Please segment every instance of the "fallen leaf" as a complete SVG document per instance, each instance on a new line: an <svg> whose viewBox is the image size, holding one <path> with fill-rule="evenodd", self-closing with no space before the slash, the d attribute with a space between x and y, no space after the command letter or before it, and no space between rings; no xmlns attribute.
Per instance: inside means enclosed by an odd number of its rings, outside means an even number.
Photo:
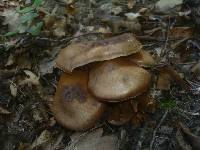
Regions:
<svg viewBox="0 0 200 150"><path fill-rule="evenodd" d="M189 38L193 36L194 32L193 28L189 27L174 27L171 29L170 30L169 34L170 38L177 39L178 39L187 38L185 37Z"/></svg>
<svg viewBox="0 0 200 150"><path fill-rule="evenodd" d="M33 85L39 85L40 84L39 81L40 77L36 76L35 74L28 70L24 70L24 73L29 77L27 77L18 84L21 85L26 85L24 84Z"/></svg>
<svg viewBox="0 0 200 150"><path fill-rule="evenodd" d="M135 0L128 0L128 1L127 5L129 9L132 9L135 4Z"/></svg>
<svg viewBox="0 0 200 150"><path fill-rule="evenodd" d="M16 84L12 83L10 83L10 91L12 96L15 97L16 97L17 93L17 88Z"/></svg>
<svg viewBox="0 0 200 150"><path fill-rule="evenodd" d="M114 15L117 15L121 13L122 12L122 8L119 6L115 7L113 7L111 11Z"/></svg>
<svg viewBox="0 0 200 150"><path fill-rule="evenodd" d="M12 112L10 112L4 108L0 106L0 114L7 115L11 113Z"/></svg>
<svg viewBox="0 0 200 150"><path fill-rule="evenodd" d="M161 12L166 14L167 13L176 6L182 4L183 2L183 0L166 0L168 1L164 0L159 0L155 5L156 11Z"/></svg>
<svg viewBox="0 0 200 150"><path fill-rule="evenodd" d="M26 26L21 24L19 12L18 14L14 8L10 8L12 9L5 9L3 13L3 15L5 18L5 20L3 24L6 25L8 24L9 30L10 32L14 32L18 31L20 33L24 33L26 30Z"/></svg>
<svg viewBox="0 0 200 150"><path fill-rule="evenodd" d="M137 22L137 18L142 15L138 14L140 13L135 13L129 12L131 13L126 13L124 14L127 18L129 21L133 21L136 20Z"/></svg>
<svg viewBox="0 0 200 150"><path fill-rule="evenodd" d="M71 136L72 141L71 142L69 146L64 149L66 150L117 150L119 149L118 142L118 137L116 135L112 134L103 136L103 129L101 128L95 130L85 134L84 133L74 136L76 137Z"/></svg>
<svg viewBox="0 0 200 150"><path fill-rule="evenodd" d="M195 76L197 76L197 78L200 78L200 63L195 64L191 69L191 72L194 73Z"/></svg>
<svg viewBox="0 0 200 150"><path fill-rule="evenodd" d="M179 122L180 129L179 129L182 134L183 138L184 141L192 147L192 150L200 150L200 137L192 133L189 128L187 128L184 124L180 123ZM179 145L179 146L184 148L182 149L186 149L182 146L184 145Z"/></svg>
<svg viewBox="0 0 200 150"><path fill-rule="evenodd" d="M9 56L6 64L5 63L5 67L10 66L13 64L14 64L15 61L14 58L13 54L9 54L11 55Z"/></svg>
<svg viewBox="0 0 200 150"><path fill-rule="evenodd" d="M30 149L30 144L28 143L21 143L21 141L17 150L26 150Z"/></svg>
<svg viewBox="0 0 200 150"><path fill-rule="evenodd" d="M51 133L47 130L46 130L42 131L43 132L39 135L40 136L36 138L33 142L31 146L31 149L35 148L42 145L43 144L48 143L46 142L50 141L51 137Z"/></svg>

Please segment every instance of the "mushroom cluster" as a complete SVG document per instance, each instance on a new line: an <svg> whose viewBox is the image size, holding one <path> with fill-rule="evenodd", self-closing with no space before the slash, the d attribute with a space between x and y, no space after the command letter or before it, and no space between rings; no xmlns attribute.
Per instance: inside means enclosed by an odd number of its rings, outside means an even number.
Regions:
<svg viewBox="0 0 200 150"><path fill-rule="evenodd" d="M96 42L78 43L71 44L61 50L56 60L57 66L64 71L59 80L52 107L53 114L58 123L69 129L79 131L88 129L94 126L103 116L104 112L108 112L107 120L112 124L119 125L130 121L134 114L134 105L132 105L132 101L140 101L140 97L146 100L142 94L148 90L151 78L151 74L145 69L141 67L155 64L154 60L149 53L143 50L140 42L130 33L120 35ZM141 106L143 105L141 101Z"/></svg>

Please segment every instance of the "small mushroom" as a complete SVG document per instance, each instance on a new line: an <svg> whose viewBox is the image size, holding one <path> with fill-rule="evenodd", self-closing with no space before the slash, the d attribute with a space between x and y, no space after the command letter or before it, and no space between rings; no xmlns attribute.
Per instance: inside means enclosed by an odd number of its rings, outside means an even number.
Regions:
<svg viewBox="0 0 200 150"><path fill-rule="evenodd" d="M84 130L90 128L95 125L95 124L101 117L104 111L105 104L104 106L104 104L97 101L96 100L88 91L87 85L88 79L88 73L84 71L75 71L71 74L62 74L58 83L58 84L52 107L52 110L54 114L56 120L65 127L72 130Z"/></svg>
<svg viewBox="0 0 200 150"><path fill-rule="evenodd" d="M92 68L89 74L89 78L88 87L93 95L94 95L104 101L113 102L117 102L127 100L128 98L135 97L146 91L148 89L151 76L149 72L142 68L137 66L133 63L130 61L126 59L122 59L118 58L118 59L111 60L102 62L95 66L95 68Z"/></svg>
<svg viewBox="0 0 200 150"><path fill-rule="evenodd" d="M142 46L140 42L136 40L134 36L132 36L132 34L127 33L118 36L112 37L108 39L102 40L95 42L80 43L76 43L72 44L61 50L56 60L56 63L58 67L66 72L72 72L73 69L87 64L92 62L108 60L123 56L127 56L140 51L140 50Z"/></svg>
<svg viewBox="0 0 200 150"><path fill-rule="evenodd" d="M127 57L131 60L131 61L139 65L140 66L148 67L149 66L155 65L155 61L154 59L149 52L143 50L139 52L131 55Z"/></svg>

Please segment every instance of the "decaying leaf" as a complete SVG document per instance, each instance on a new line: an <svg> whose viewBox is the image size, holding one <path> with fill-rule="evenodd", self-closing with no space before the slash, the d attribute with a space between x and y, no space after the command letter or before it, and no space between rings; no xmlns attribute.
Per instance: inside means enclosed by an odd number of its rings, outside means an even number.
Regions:
<svg viewBox="0 0 200 150"><path fill-rule="evenodd" d="M0 114L2 114L7 115L11 113L12 112L10 112L4 108L0 106Z"/></svg>
<svg viewBox="0 0 200 150"><path fill-rule="evenodd" d="M51 134L48 130L44 130L39 136L39 137L36 138L33 142L31 146L31 149L35 148L39 146L48 142L48 140L49 142L51 138Z"/></svg>
<svg viewBox="0 0 200 150"><path fill-rule="evenodd" d="M24 70L24 73L29 77L27 77L18 84L21 85L26 85L24 84L33 85L39 85L40 84L39 81L40 77L37 76L32 72L28 70Z"/></svg>
<svg viewBox="0 0 200 150"><path fill-rule="evenodd" d="M30 144L28 143L20 143L18 149L16 150L25 150L30 149Z"/></svg>
<svg viewBox="0 0 200 150"><path fill-rule="evenodd" d="M122 56L126 56L137 52L140 51L140 50L142 46L140 42L135 39L131 34L122 34L122 35L103 40L97 42L79 43L72 44L61 50L56 60L56 63L59 68L67 72L71 72L74 68L85 65L92 62L113 59Z"/></svg>
<svg viewBox="0 0 200 150"><path fill-rule="evenodd" d="M46 15L44 19L45 27L46 32L47 32L51 35L59 37L61 37L65 36L66 32L66 29L67 21L66 17L59 17L55 15Z"/></svg>
<svg viewBox="0 0 200 150"><path fill-rule="evenodd" d="M132 13L126 13L124 14L127 18L129 21L133 21L136 20L137 22L137 18L142 15L139 14L141 13L134 13L130 12Z"/></svg>
<svg viewBox="0 0 200 150"><path fill-rule="evenodd" d="M183 0L167 0L169 1L163 0L159 0L156 4L156 11L162 12L163 13L167 13L173 8L178 5L182 4Z"/></svg>
<svg viewBox="0 0 200 150"><path fill-rule="evenodd" d="M132 9L135 4L135 0L128 0L128 3L127 4L129 9Z"/></svg>
<svg viewBox="0 0 200 150"><path fill-rule="evenodd" d="M17 86L13 83L11 83L10 86L10 91L12 96L16 97L17 93Z"/></svg>
<svg viewBox="0 0 200 150"><path fill-rule="evenodd" d="M119 6L115 7L113 7L111 11L114 15L117 15L121 13L122 12L122 8Z"/></svg>
<svg viewBox="0 0 200 150"><path fill-rule="evenodd" d="M194 32L193 28L189 27L174 27L170 30L169 34L170 38L177 39L182 39L187 37L188 38L192 37Z"/></svg>
<svg viewBox="0 0 200 150"><path fill-rule="evenodd" d="M200 148L200 137L192 133L191 133L190 129L186 127L186 126L181 123L179 123L180 129L178 130L176 135L177 141L178 146L184 150L199 150Z"/></svg>
<svg viewBox="0 0 200 150"><path fill-rule="evenodd" d="M6 68L7 66L11 66L14 62L15 61L14 58L13 54L9 54L11 55L9 56L6 64L5 63Z"/></svg>
<svg viewBox="0 0 200 150"><path fill-rule="evenodd" d="M103 133L103 129L101 128L99 129L97 129L86 134L82 133L82 136L80 132L80 134L75 136L76 137L71 137L71 143L67 148L66 146L65 150L117 150L119 149L118 142L118 138L117 136L113 134L109 135L102 135Z"/></svg>
<svg viewBox="0 0 200 150"><path fill-rule="evenodd" d="M121 28L123 28L127 31L134 32L139 32L141 30L141 26L136 17L139 17L137 16L130 16L129 19L134 19L132 20L126 20L128 21L121 19L123 18L119 18L117 19L113 18L113 19L109 17L107 18L102 19L102 22L108 25L112 29L113 33L119 33Z"/></svg>
<svg viewBox="0 0 200 150"><path fill-rule="evenodd" d="M12 9L8 9L4 10L3 15L4 17L5 15L5 19L4 23L5 25L8 24L9 30L11 32L19 31L19 33L24 33L26 29L26 26L21 25L20 18L19 12L18 14L14 8L10 8Z"/></svg>
<svg viewBox="0 0 200 150"><path fill-rule="evenodd" d="M191 69L191 73L192 71L199 79L200 77L200 63L195 64Z"/></svg>

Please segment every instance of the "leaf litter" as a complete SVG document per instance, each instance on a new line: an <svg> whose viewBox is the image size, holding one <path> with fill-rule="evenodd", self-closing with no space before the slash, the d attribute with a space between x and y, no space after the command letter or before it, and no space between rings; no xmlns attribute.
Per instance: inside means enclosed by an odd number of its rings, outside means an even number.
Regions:
<svg viewBox="0 0 200 150"><path fill-rule="evenodd" d="M155 2L144 0L140 1L136 0L126 0L114 1L116 0L102 1L93 0L87 1L50 1L44 0L41 6L38 10L38 14L31 13L22 17L17 13L16 9L23 11L32 11L29 6L35 1L12 1L3 0L0 4L0 31L1 35L8 35L0 37L0 59L2 60L0 64L0 111L1 119L0 132L1 136L0 140L3 149L38 149L36 148L49 149L111 149L115 150L122 149L135 149L139 150L152 149L156 150L161 149L165 150L182 148L187 150L192 149L199 149L199 126L200 120L199 116L200 106L199 55L199 32L200 16L199 12L200 8L200 2L184 0L167 1L159 0ZM132 100L133 110L133 114L125 116L126 111L117 109L113 114L112 122L105 120L106 116L99 122L103 122L103 126L99 128L81 133L65 130L56 122L50 109L55 91L57 82L61 73L55 66L55 59L60 49L70 44L70 42L83 42L100 40L126 32L130 32L134 34L139 41L143 44L143 48L152 54L156 60L156 64L150 67L142 66L152 73L152 81L149 94L156 101L142 101L138 103ZM27 31L27 26L23 23L31 20L35 19L32 27ZM112 124L117 115L119 123L117 126ZM36 0L34 5L39 5L40 1ZM14 33L17 29L21 35Z"/></svg>

